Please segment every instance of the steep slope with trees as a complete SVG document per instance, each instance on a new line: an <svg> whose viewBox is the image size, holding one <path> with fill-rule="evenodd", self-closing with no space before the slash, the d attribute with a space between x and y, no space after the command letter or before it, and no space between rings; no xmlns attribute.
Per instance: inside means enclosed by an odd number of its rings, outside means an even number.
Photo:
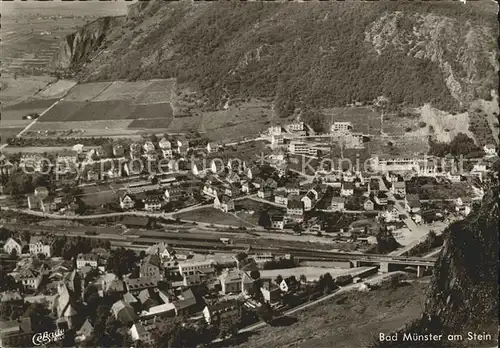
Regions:
<svg viewBox="0 0 500 348"><path fill-rule="evenodd" d="M226 1L222 2L151 1L138 3L132 6L126 19L109 30L98 45L80 45L84 48L93 47L95 51L83 55L74 49L74 57L65 57L78 77L85 81L120 79L129 80L176 77L180 85L188 85L204 92L211 107L220 107L229 98L274 97L277 107L286 111L298 106L338 106L357 100L370 100L381 95L388 96L393 102L417 106L429 101L443 110L452 110L476 97L488 98L490 89L496 88L496 78L490 73L497 67L495 3L463 4L456 2L437 3L363 2L324 2L303 3ZM82 31L78 37L95 37Z"/></svg>

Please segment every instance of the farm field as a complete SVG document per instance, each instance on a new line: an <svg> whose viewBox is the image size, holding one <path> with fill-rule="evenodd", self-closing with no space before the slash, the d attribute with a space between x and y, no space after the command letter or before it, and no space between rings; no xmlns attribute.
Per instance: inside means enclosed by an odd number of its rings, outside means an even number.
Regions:
<svg viewBox="0 0 500 348"><path fill-rule="evenodd" d="M243 226L248 227L252 227L252 225L248 224L231 214L223 212L214 208L205 208L201 209L195 210L188 212L175 215L175 218L179 218L185 220L195 221L198 222L211 224L230 225L238 227Z"/></svg>
<svg viewBox="0 0 500 348"><path fill-rule="evenodd" d="M94 102L70 101L64 101L60 102L39 119L39 123L50 122L69 122L94 121L147 119L153 123L153 129L157 127L153 120L158 120L163 123L166 128L172 119L172 109L169 103L163 103L147 105L134 105L126 101L120 100L111 100L107 101Z"/></svg>
<svg viewBox="0 0 500 348"><path fill-rule="evenodd" d="M111 82L98 82L94 83L78 84L73 87L65 97L65 101L89 101L95 98L113 83Z"/></svg>
<svg viewBox="0 0 500 348"><path fill-rule="evenodd" d="M86 121L64 122L38 122L33 125L30 129L30 133L37 131L47 132L58 131L73 131L84 130L83 135L87 135L87 133L94 130L98 130L105 131L112 128L118 130L122 131L126 129L131 122L130 120L102 120L98 121Z"/></svg>

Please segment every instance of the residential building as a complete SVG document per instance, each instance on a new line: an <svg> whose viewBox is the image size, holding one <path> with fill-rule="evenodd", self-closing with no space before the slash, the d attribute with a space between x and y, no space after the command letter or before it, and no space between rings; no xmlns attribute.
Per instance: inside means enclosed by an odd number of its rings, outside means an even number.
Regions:
<svg viewBox="0 0 500 348"><path fill-rule="evenodd" d="M287 195L286 191L277 191L275 194L274 199L275 203L285 206L287 206L288 200L288 193Z"/></svg>
<svg viewBox="0 0 500 348"><path fill-rule="evenodd" d="M276 126L272 126L268 128L268 131L269 135L276 136L277 136L281 135L282 131L282 127L278 125Z"/></svg>
<svg viewBox="0 0 500 348"><path fill-rule="evenodd" d="M420 214L416 213L415 213L411 215L412 220L417 224L420 224L422 221L422 216Z"/></svg>
<svg viewBox="0 0 500 348"><path fill-rule="evenodd" d="M15 277L17 281L21 282L25 288L33 290L37 290L41 283L43 278L43 273L39 271L37 271L30 269L21 269L17 276Z"/></svg>
<svg viewBox="0 0 500 348"><path fill-rule="evenodd" d="M295 276L291 276L282 280L280 284L279 285L281 291L284 292L290 292L294 291L298 288L299 284Z"/></svg>
<svg viewBox="0 0 500 348"><path fill-rule="evenodd" d="M344 197L352 196L354 194L354 190L355 186L354 183L350 182L342 182L340 195Z"/></svg>
<svg viewBox="0 0 500 348"><path fill-rule="evenodd" d="M143 290L152 290L157 289L158 283L161 279L159 276L156 275L152 276L141 276L138 278L126 278L123 282L128 292L137 297Z"/></svg>
<svg viewBox="0 0 500 348"><path fill-rule="evenodd" d="M288 197L287 210L287 216L292 217L299 217L302 219L304 212L304 208L303 203L300 198L299 196L290 196Z"/></svg>
<svg viewBox="0 0 500 348"><path fill-rule="evenodd" d="M368 198L368 200L367 198L363 204L363 206L364 210L369 211L373 211L374 209L374 202L372 200Z"/></svg>
<svg viewBox="0 0 500 348"><path fill-rule="evenodd" d="M331 133L344 133L342 134L349 133L353 128L353 127L351 122L335 122L331 125L330 129Z"/></svg>
<svg viewBox="0 0 500 348"><path fill-rule="evenodd" d="M160 211L162 207L162 200L156 197L149 197L151 198L146 198L144 201L144 209L147 211L151 212Z"/></svg>
<svg viewBox="0 0 500 348"><path fill-rule="evenodd" d="M452 182L456 183L461 182L462 177L461 176L461 175L457 173L447 172L446 171L445 177Z"/></svg>
<svg viewBox="0 0 500 348"><path fill-rule="evenodd" d="M182 275L187 275L185 276L193 275L198 272L207 273L211 273L216 272L214 268L216 264L213 260L209 260L205 261L191 262L179 263L179 273Z"/></svg>
<svg viewBox="0 0 500 348"><path fill-rule="evenodd" d="M282 216L272 216L270 217L271 223L271 229L275 229L282 230L284 229L284 217Z"/></svg>
<svg viewBox="0 0 500 348"><path fill-rule="evenodd" d="M125 210L132 209L135 207L135 201L134 196L128 193L125 193L120 196L120 205L121 209Z"/></svg>
<svg viewBox="0 0 500 348"><path fill-rule="evenodd" d="M124 149L123 145L119 144L114 144L112 150L114 158L115 157L123 157L124 155Z"/></svg>
<svg viewBox="0 0 500 348"><path fill-rule="evenodd" d="M4 155L0 155L0 176L9 176L13 174L14 172L14 166Z"/></svg>
<svg viewBox="0 0 500 348"><path fill-rule="evenodd" d="M406 193L406 182L402 181L395 181L397 182L393 182L391 187L390 190L393 194L399 197L405 197Z"/></svg>
<svg viewBox="0 0 500 348"><path fill-rule="evenodd" d="M405 208L411 213L416 213L420 211L421 205L418 195L412 194L410 195L406 195L405 200Z"/></svg>
<svg viewBox="0 0 500 348"><path fill-rule="evenodd" d="M370 165L373 171L388 172L395 172L420 171L419 158L413 157L403 157L381 156L375 155L370 160Z"/></svg>
<svg viewBox="0 0 500 348"><path fill-rule="evenodd" d="M21 242L11 237L4 243L3 250L8 254L12 254L14 250L17 255L21 255L23 247L23 243L22 245Z"/></svg>
<svg viewBox="0 0 500 348"><path fill-rule="evenodd" d="M138 158L140 158L142 154L142 146L138 143L132 143L129 150L130 156L131 159Z"/></svg>
<svg viewBox="0 0 500 348"><path fill-rule="evenodd" d="M300 141L291 141L289 145L288 149L291 154L301 155L316 156L317 154L317 150L313 148L310 147L307 143Z"/></svg>
<svg viewBox="0 0 500 348"><path fill-rule="evenodd" d="M234 204L234 200L230 197L226 195L222 195L214 198L214 208L218 209L224 212L234 211L235 207Z"/></svg>
<svg viewBox="0 0 500 348"><path fill-rule="evenodd" d="M379 212L379 217L380 217L384 218L385 222L391 222L400 221L399 216L400 214L397 208L393 205L387 205L383 210Z"/></svg>
<svg viewBox="0 0 500 348"><path fill-rule="evenodd" d="M232 172L226 177L226 181L230 183L231 184L236 183L240 183L241 179L240 176L236 173L235 172Z"/></svg>
<svg viewBox="0 0 500 348"><path fill-rule="evenodd" d="M285 185L285 189L286 193L293 195L297 195L296 196L300 194L300 190L298 184L294 183L288 183Z"/></svg>
<svg viewBox="0 0 500 348"><path fill-rule="evenodd" d="M217 303L213 305L207 305L203 310L203 315L207 323L210 324L212 323L214 318L219 318L219 320L225 316L234 314L238 311L239 305L236 300L227 300L229 301L224 301Z"/></svg>
<svg viewBox="0 0 500 348"><path fill-rule="evenodd" d="M76 264L77 269L79 269L87 265L96 268L98 267L99 257L98 255L92 253L88 254L84 254L82 253L77 255Z"/></svg>
<svg viewBox="0 0 500 348"><path fill-rule="evenodd" d="M162 260L165 259L170 259L174 258L176 255L175 249L166 243L162 242L160 242L146 249L146 254L151 255L158 255Z"/></svg>
<svg viewBox="0 0 500 348"><path fill-rule="evenodd" d="M379 192L374 198L376 203L379 205L387 205L388 203L388 199L387 194L383 192Z"/></svg>
<svg viewBox="0 0 500 348"><path fill-rule="evenodd" d="M242 279L240 273L238 272L232 271L234 272L225 271L227 272L223 272L219 278L221 289L222 294L226 295L231 293L236 294L240 292L241 292L242 286Z"/></svg>
<svg viewBox="0 0 500 348"><path fill-rule="evenodd" d="M89 319L86 319L85 321L78 331L76 332L75 339L76 342L82 342L90 338L94 333L94 328L92 324L90 323Z"/></svg>
<svg viewBox="0 0 500 348"><path fill-rule="evenodd" d="M294 122L288 125L288 129L291 131L297 132L305 130L304 129L304 123L300 121L296 121L298 122Z"/></svg>
<svg viewBox="0 0 500 348"><path fill-rule="evenodd" d="M219 189L211 184L209 183L208 183L204 185L202 193L206 195L214 198L218 196Z"/></svg>
<svg viewBox="0 0 500 348"><path fill-rule="evenodd" d="M42 200L39 198L31 195L27 197L28 208L31 210L38 210L45 211L45 206Z"/></svg>
<svg viewBox="0 0 500 348"><path fill-rule="evenodd" d="M132 306L128 303L122 300L116 302L112 305L111 312L116 320L120 321L123 324L130 324L134 322L137 318L135 311Z"/></svg>
<svg viewBox="0 0 500 348"><path fill-rule="evenodd" d="M266 187L262 187L258 190L257 195L258 197L262 199L271 199L271 198L273 194L273 190L270 188Z"/></svg>
<svg viewBox="0 0 500 348"><path fill-rule="evenodd" d="M29 251L31 255L34 255L43 254L47 257L51 257L52 243L51 241L50 241L46 238L38 236L32 236L30 239L29 247Z"/></svg>
<svg viewBox="0 0 500 348"><path fill-rule="evenodd" d="M271 305L273 305L279 302L281 298L281 291L280 287L269 281L265 282L264 282L262 287L261 288L261 292L263 296L265 302Z"/></svg>
<svg viewBox="0 0 500 348"><path fill-rule="evenodd" d="M147 330L141 323L134 323L130 329L129 332L131 337L134 342L139 341L147 346L150 346L155 344L154 340L152 335L151 330Z"/></svg>
<svg viewBox="0 0 500 348"><path fill-rule="evenodd" d="M487 144L483 146L483 149L486 155L491 156L496 156L497 154L497 149L495 145L491 144Z"/></svg>
<svg viewBox="0 0 500 348"><path fill-rule="evenodd" d="M139 267L139 276L142 277L148 277L161 278L161 264L160 257L157 255L148 255L142 260L141 261Z"/></svg>
<svg viewBox="0 0 500 348"><path fill-rule="evenodd" d="M334 211L344 211L345 209L345 199L342 197L332 197L331 203L330 205L330 209Z"/></svg>
<svg viewBox="0 0 500 348"><path fill-rule="evenodd" d="M306 195L301 198L301 202L303 203L304 210L307 211L311 210L316 202L316 195L311 191L310 191L306 193Z"/></svg>

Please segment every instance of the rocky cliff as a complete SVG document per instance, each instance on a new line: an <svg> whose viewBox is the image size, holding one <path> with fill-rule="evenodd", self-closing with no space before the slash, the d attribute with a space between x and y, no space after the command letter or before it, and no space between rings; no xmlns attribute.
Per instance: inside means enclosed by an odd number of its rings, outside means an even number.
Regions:
<svg viewBox="0 0 500 348"><path fill-rule="evenodd" d="M491 89L497 89L498 81L494 71L498 68L496 39L498 27L495 17L496 6L493 2L469 3L465 6L459 2L425 3L378 1L368 5L363 2L322 2L300 3L222 1L217 2L191 1L148 1L131 6L128 16L118 25L109 25L110 19L103 19L88 26L66 40L57 61L57 66L66 67L71 65L76 76L83 81L122 79L129 80L176 77L180 85L186 84L203 92L211 105L220 107L228 96L232 99L239 98L287 96L298 106L306 104L326 107L344 105L355 100L370 100L383 94L396 104L419 105L429 102L443 110L455 109L478 97L489 98ZM103 35L106 49L102 50Z"/></svg>
<svg viewBox="0 0 500 348"><path fill-rule="evenodd" d="M499 197L498 186L494 185L478 207L465 220L451 224L446 233L446 240L441 253L435 265L432 281L428 290L426 306L422 318L410 324L399 332L398 341L378 343L374 346L380 348L396 347L400 348L419 347L498 347L498 315L499 311L498 296L499 292L498 279L498 246ZM436 342L413 342L403 341L403 333L425 333L443 334L443 340ZM492 340L467 340L468 332L479 334L492 334ZM446 338L448 334L464 336L463 340L451 341Z"/></svg>
<svg viewBox="0 0 500 348"><path fill-rule="evenodd" d="M79 29L74 33L65 37L62 41L59 48L54 57L51 63L52 67L59 69L64 69L73 68L90 60L98 53L104 40L113 28L120 26L123 21L123 17L102 17L86 25Z"/></svg>

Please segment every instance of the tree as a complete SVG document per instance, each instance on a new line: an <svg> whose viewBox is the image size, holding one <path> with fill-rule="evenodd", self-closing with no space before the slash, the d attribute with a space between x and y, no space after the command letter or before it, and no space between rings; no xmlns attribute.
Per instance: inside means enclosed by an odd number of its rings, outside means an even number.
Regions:
<svg viewBox="0 0 500 348"><path fill-rule="evenodd" d="M266 211L262 211L260 214L258 222L258 225L263 227L267 229L267 228L271 227L271 220L268 212Z"/></svg>
<svg viewBox="0 0 500 348"><path fill-rule="evenodd" d="M302 273L299 277L299 281L304 284L307 282L307 279L305 275L303 274Z"/></svg>
<svg viewBox="0 0 500 348"><path fill-rule="evenodd" d="M257 308L257 314L260 320L264 321L265 323L269 323L273 318L274 317L274 313L272 309L268 303L266 303Z"/></svg>
<svg viewBox="0 0 500 348"><path fill-rule="evenodd" d="M283 282L283 277L281 275L277 275L275 279L276 284L279 284L277 285L281 284L282 280Z"/></svg>

